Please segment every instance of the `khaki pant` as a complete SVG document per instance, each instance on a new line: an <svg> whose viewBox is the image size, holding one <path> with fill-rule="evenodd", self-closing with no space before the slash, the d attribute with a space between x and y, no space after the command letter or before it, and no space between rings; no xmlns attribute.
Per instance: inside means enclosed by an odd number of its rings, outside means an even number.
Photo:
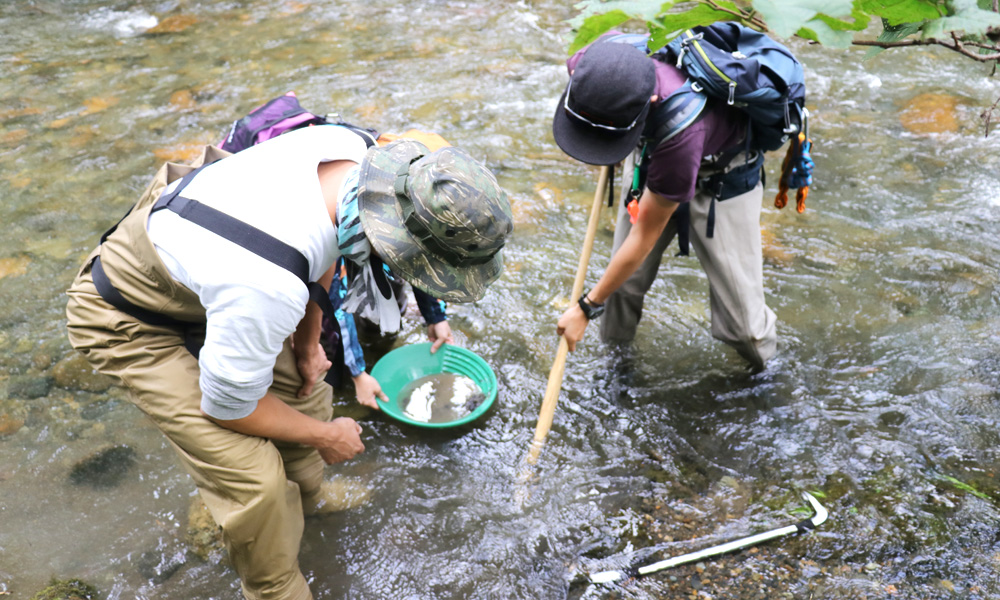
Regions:
<svg viewBox="0 0 1000 600"><path fill-rule="evenodd" d="M756 188L739 196L715 203L714 237L706 237L708 216L713 197L699 190L691 202L689 234L694 250L709 281L713 337L730 345L756 369L760 369L777 352L776 316L766 304L763 291L762 254L760 231L760 214L763 191L759 183ZM629 343L634 339L642 311L645 295L655 280L663 254L677 233L677 223L672 219L665 228L651 252L631 277L608 298L600 329L602 340L611 343ZM620 201L612 253L617 252L632 227L626 207L629 180L626 176ZM623 173L631 173L637 153L633 152L625 161Z"/></svg>
<svg viewBox="0 0 1000 600"><path fill-rule="evenodd" d="M184 338L176 329L150 325L122 313L104 301L93 285L89 259L68 291L68 333L71 343L97 370L116 377L128 391L131 399L169 439L217 523L221 526L232 564L241 578L244 594L250 600L308 600L313 598L297 563L303 527L303 501L312 502L322 483L324 464L315 448L244 435L215 424L200 412L199 364L184 346ZM192 292L172 280L144 232L150 206L165 184L187 169L174 165L165 167L132 212L100 249L102 265L117 289L131 301L145 308L164 310L176 316L189 316L203 310ZM332 388L319 381L308 398L295 397L302 383L288 340L275 363L272 392L295 409L323 421L332 418Z"/></svg>

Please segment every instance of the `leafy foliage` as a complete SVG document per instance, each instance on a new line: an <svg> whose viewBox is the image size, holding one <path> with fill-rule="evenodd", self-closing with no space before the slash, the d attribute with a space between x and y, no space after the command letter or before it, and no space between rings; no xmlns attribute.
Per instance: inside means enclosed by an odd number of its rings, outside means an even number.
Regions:
<svg viewBox="0 0 1000 600"><path fill-rule="evenodd" d="M1000 58L1000 0L736 0L583 0L575 6L581 11L573 23L577 32L570 48L571 53L585 46L604 33L630 21L642 21L651 34L650 48L655 51L688 28L725 20L739 21L748 26L784 38L796 36L833 47L868 46L874 49L869 55L888 48L922 45L939 45L981 62L997 62ZM881 22L883 29L877 39L867 39L865 33L873 17Z"/></svg>

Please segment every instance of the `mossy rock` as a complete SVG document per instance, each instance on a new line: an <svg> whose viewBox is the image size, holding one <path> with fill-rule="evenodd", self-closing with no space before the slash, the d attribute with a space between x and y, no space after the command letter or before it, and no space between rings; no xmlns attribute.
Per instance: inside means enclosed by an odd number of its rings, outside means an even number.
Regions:
<svg viewBox="0 0 1000 600"><path fill-rule="evenodd" d="M57 580L53 579L47 587L33 596L30 600L95 600L99 597L96 588L78 579L64 580Z"/></svg>
<svg viewBox="0 0 1000 600"><path fill-rule="evenodd" d="M187 540L193 553L204 561L212 560L214 556L221 554L225 551L222 536L222 529L216 522L199 495L194 498L189 506L188 519Z"/></svg>

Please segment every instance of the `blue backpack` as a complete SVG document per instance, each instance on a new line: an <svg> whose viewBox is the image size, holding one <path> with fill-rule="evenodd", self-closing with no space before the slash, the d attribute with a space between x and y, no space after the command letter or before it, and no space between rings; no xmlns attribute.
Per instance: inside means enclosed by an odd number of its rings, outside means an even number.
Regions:
<svg viewBox="0 0 1000 600"><path fill-rule="evenodd" d="M805 91L804 72L800 63L786 47L763 34L735 22L719 22L686 30L664 47L650 54L647 34L620 34L609 37L609 41L631 44L656 59L677 66L687 77L686 82L662 101L650 112L644 136L650 149L675 136L700 117L709 97L722 100L746 113L750 117L745 149L764 152L776 150L791 140L783 167L777 204L780 209L788 199L781 200L789 187L799 188L799 213L804 209L804 200L812 181L813 162L810 155L811 142L808 138L808 112L805 108Z"/></svg>
<svg viewBox="0 0 1000 600"><path fill-rule="evenodd" d="M728 104L743 109L750 117L752 147L764 151L776 150L801 130L806 117L804 72L800 63L787 48L763 34L734 22L723 22L686 31L667 45L667 56L689 76L691 88L716 98L725 99Z"/></svg>
<svg viewBox="0 0 1000 600"><path fill-rule="evenodd" d="M651 54L648 49L648 34L621 34L609 37L608 41L631 44L656 59L674 65L688 77L684 85L658 104L650 116L651 123L647 127L648 137L658 143L674 136L697 119L709 97L720 99L746 112L750 116L752 148L765 151L776 150L802 129L806 115L804 74L801 64L787 48L765 35L734 22L720 22L707 26L697 27L685 31L666 46Z"/></svg>

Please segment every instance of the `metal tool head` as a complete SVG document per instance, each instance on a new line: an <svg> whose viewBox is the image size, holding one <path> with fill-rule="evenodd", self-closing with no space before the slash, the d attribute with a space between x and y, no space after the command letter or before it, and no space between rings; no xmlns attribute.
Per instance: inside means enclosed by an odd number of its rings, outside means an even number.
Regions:
<svg viewBox="0 0 1000 600"><path fill-rule="evenodd" d="M815 512L814 516L810 520L814 527L818 526L827 520L829 512L819 502L813 495L808 492L803 492L803 498L809 502Z"/></svg>

